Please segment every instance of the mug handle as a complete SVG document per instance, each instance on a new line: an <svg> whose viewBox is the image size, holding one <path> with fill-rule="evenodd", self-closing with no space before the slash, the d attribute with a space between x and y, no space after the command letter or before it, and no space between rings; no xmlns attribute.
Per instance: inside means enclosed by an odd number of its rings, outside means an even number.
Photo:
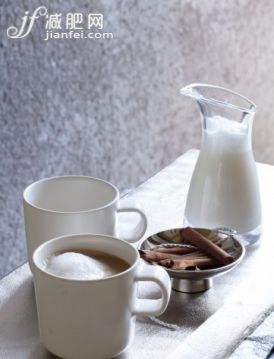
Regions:
<svg viewBox="0 0 274 359"><path fill-rule="evenodd" d="M137 298L134 307L133 305L132 315L149 316L158 316L162 314L165 310L168 304L170 296L171 290L171 282L168 274L166 270L156 265L152 265L142 264L140 268L135 277L134 281L150 281L154 282L159 285L162 295L160 299L143 299Z"/></svg>
<svg viewBox="0 0 274 359"><path fill-rule="evenodd" d="M124 212L134 212L139 214L140 216L140 220L137 227L139 228L141 225L141 229L140 229L138 234L131 237L125 238L125 240L132 243L132 242L136 242L142 238L146 231L147 227L147 218L137 201L133 200L130 200L123 204L121 201L119 201L117 210L116 210L118 214Z"/></svg>

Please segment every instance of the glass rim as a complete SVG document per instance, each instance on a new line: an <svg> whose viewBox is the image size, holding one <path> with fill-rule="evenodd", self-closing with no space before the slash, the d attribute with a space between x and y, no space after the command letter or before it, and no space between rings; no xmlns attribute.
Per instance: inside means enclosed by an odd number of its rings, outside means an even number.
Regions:
<svg viewBox="0 0 274 359"><path fill-rule="evenodd" d="M194 98L199 101L215 105L224 107L228 107L235 110L241 111L247 113L253 114L257 111L257 107L253 101L242 95L237 92L231 90L220 86L200 83L194 83L189 85L188 85L180 89L180 94ZM208 88L220 90L227 93L234 95L240 98L248 103L250 107L249 108L241 106L236 105L229 102L225 101L218 100L210 97L205 97L197 91L197 93L196 94L193 90L197 89L200 88Z"/></svg>

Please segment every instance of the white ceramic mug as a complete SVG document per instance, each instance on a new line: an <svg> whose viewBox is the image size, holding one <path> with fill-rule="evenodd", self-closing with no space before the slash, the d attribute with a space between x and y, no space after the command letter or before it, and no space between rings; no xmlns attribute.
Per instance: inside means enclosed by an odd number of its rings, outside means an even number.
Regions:
<svg viewBox="0 0 274 359"><path fill-rule="evenodd" d="M25 227L29 260L31 269L33 269L32 256L34 250L42 243L50 239L65 235L83 233L94 233L105 234L113 236L117 235L116 230L117 224L116 215L122 212L137 212L141 217L136 229L137 233L130 238L124 238L130 242L138 241L145 233L147 226L147 218L136 201L131 201L130 206L123 206L119 200L119 190L112 184L103 180L91 177L79 176L63 176L44 179L36 182L27 187L24 192L23 196Z"/></svg>
<svg viewBox="0 0 274 359"><path fill-rule="evenodd" d="M39 246L35 251L33 255L34 270L33 270L38 317L41 341L49 351L65 359L109 359L124 351L132 342L135 330L135 316L157 316L164 312L169 302L171 288L169 276L165 270L159 266L149 265L140 260L139 254L135 247L122 240L107 236L91 234L78 234L80 235L65 236L50 240ZM129 264L129 268L123 272L106 278L94 280L79 280L63 278L46 272L43 264L46 258L59 252L70 251L83 248L100 251L126 260ZM151 281L159 285L162 294L160 299L141 299L137 297L137 285L139 281Z"/></svg>

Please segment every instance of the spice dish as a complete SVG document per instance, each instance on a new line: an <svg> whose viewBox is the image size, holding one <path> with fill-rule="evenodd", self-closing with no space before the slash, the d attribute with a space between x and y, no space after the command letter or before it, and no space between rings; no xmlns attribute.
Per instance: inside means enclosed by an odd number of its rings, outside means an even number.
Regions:
<svg viewBox="0 0 274 359"><path fill-rule="evenodd" d="M144 240L139 246L139 250L142 258L154 265L162 264L172 279L172 288L177 291L190 293L201 292L210 288L213 283L213 277L219 276L226 273L236 267L241 261L245 254L245 248L236 237L233 231L226 229L213 229L213 230L201 228L176 228L157 233ZM166 253L167 249L169 252L186 253L182 256L178 256L175 253L166 258L160 253ZM160 255L164 260L160 260L154 261L155 253ZM194 235L194 242L186 237ZM205 243L206 248L203 247L203 239L209 243ZM216 246L218 251L224 253L214 253ZM208 245L215 247L212 254L212 247L208 249ZM193 245L194 243L199 244L199 248ZM184 263L191 263L188 266ZM178 267L183 269L173 269ZM178 262L180 266L176 265Z"/></svg>

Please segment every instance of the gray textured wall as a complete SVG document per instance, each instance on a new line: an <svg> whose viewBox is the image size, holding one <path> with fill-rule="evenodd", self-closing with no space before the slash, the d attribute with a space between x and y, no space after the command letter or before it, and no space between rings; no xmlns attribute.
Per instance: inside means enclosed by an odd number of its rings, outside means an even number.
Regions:
<svg viewBox="0 0 274 359"><path fill-rule="evenodd" d="M21 195L24 187L33 181L43 177L65 174L83 174L101 177L112 181L121 188L136 186L186 150L199 145L200 127L197 109L188 101L180 97L178 89L191 82L205 82L226 86L246 95L258 104L259 110L255 120L254 139L256 159L274 164L273 117L274 61L274 0L233 0L229 1L209 0L171 0L167 1L151 0L97 1L1 0L0 83L0 119L1 123L0 142L0 259L0 274L7 271L24 259L24 237L22 216ZM19 24L25 10L33 11L38 5L46 5L50 13L63 12L104 13L105 30L114 32L114 40L58 40L44 41L44 22L37 22L28 38L13 40L6 37L6 27Z"/></svg>

